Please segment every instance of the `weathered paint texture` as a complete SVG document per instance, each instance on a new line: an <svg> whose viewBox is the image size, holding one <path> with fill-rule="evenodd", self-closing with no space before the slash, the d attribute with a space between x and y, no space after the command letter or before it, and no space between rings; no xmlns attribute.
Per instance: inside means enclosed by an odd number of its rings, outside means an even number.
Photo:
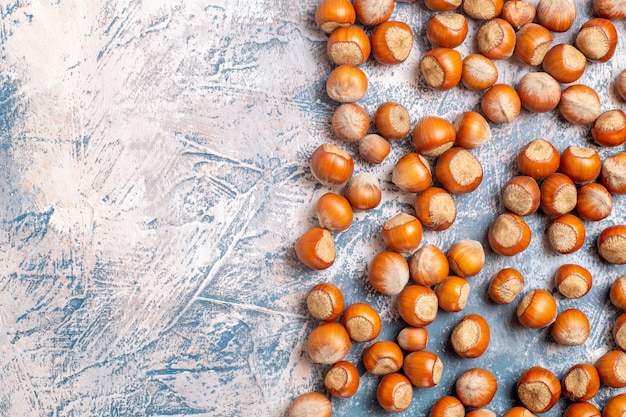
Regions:
<svg viewBox="0 0 626 417"><path fill-rule="evenodd" d="M347 303L364 301L376 306L385 321L381 338L394 338L402 326L393 297L376 294L367 281L367 263L384 247L379 230L384 221L402 210L411 213L414 196L398 192L389 173L400 156L414 149L409 138L393 143L390 156L381 166L370 166L357 156L356 146L340 143L330 129L330 117L336 105L325 93L325 80L332 67L326 55L325 35L314 24L315 1L251 0L49 1L0 1L0 416L283 416L294 396L309 390L321 390L325 366L311 364L306 348L307 333L316 325L303 304L307 292L315 283L328 280L342 287ZM528 251L509 260L488 251L484 271L470 280L472 291L465 313L482 312L492 327L492 343L484 357L466 361L454 355L448 342L450 330L463 314L441 313L430 331L429 349L440 353L446 367L441 384L430 390L415 390L415 402L404 415L426 416L436 397L454 392L453 380L468 367L490 367L501 385L490 408L498 414L515 404L514 383L523 370L537 363L561 375L574 362L593 361L614 345L609 329L618 312L606 298L610 283L626 269L601 262L593 245L601 228L625 221L623 197L616 197L612 216L597 224L587 223L588 238L579 253L558 257L548 248L544 232L549 219L538 214L528 220L535 236ZM515 173L514 156L527 141L540 136L551 141L562 151L569 144L595 147L603 157L621 151L594 146L587 126L571 126L555 112L539 115L524 111L512 125L492 126L494 139L473 152L483 164L484 181L475 193L456 197L459 213L455 225L441 233L426 231L423 239L446 250L457 240L471 238L486 244L486 227L503 208L498 195L502 185ZM380 180L384 202L376 209L356 214L353 227L335 236L338 260L328 271L311 272L297 260L292 246L299 235L317 223L313 204L328 188L315 183L307 159L322 142L336 143L355 155L356 170L373 172ZM593 334L584 346L567 348L554 345L547 330L524 330L514 319L515 305L495 306L486 295L488 281L498 269L512 265L525 273L526 291L537 286L553 291L552 277L559 264L574 262L589 268L596 278L591 293L579 301L557 297L559 308L577 307L589 314ZM480 94L460 87L442 93L429 90L419 78L418 60L428 48L424 24L432 14L419 2L397 4L392 18L408 22L415 31L414 51L404 64L389 68L370 61L363 67L371 84L361 103L371 115L382 101L399 101L409 109L413 122L429 113L452 119L465 110L479 110ZM580 82L597 88L604 110L624 107L611 82L626 65L624 42L620 39L615 57L606 64L591 63ZM362 376L360 391L351 400L332 400L336 416L382 414L374 395L379 378L366 374L358 358L367 344L355 344L348 358L359 366ZM497 63L501 81L515 85L530 68L515 61ZM555 36L555 42L573 42L575 30L592 14L590 2L580 2L574 31ZM475 50L474 33L480 23L471 21L469 39L458 49L464 56ZM602 389L595 402L601 406L615 390ZM557 416L566 404L563 399L548 416ZM624 35L624 22L615 24Z"/></svg>

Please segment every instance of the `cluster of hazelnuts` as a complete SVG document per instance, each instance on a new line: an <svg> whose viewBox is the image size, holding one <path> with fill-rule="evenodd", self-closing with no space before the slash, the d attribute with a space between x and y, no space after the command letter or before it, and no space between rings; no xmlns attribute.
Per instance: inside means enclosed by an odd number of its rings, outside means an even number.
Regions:
<svg viewBox="0 0 626 417"><path fill-rule="evenodd" d="M428 334L426 327L435 320L438 307L449 312L463 311L469 294L469 282L463 278L440 273L440 283L432 289L427 286L438 273L428 274L423 268L415 269L414 265L423 261L423 254L417 253L412 260L411 275L419 284L403 287L398 299L400 315L408 325L399 332L395 341L379 340L372 343L362 353L362 363L369 374L381 376L375 396L381 407L390 412L401 412L409 407L413 399L413 387L429 388L439 384L445 365L437 354L427 350ZM373 342L381 333L381 320L377 310L365 303L354 303L344 308L344 299L341 290L333 284L325 282L313 286L307 297L307 306L311 316L322 323L310 333L306 348L313 362L330 365L325 375L324 384L328 392L336 398L349 398L358 391L360 380L359 371L351 362L344 360L353 343ZM504 412L503 417L529 417L549 411L562 396L572 402L564 413L565 417L601 416L599 410L588 401L594 398L602 384L615 388L626 388L626 313L622 313L615 322L612 332L618 348L603 355L594 364L578 363L570 367L560 378L550 370L539 366L530 367L518 379L516 389L521 405ZM557 314L556 302L550 292L537 288L527 293L517 306L518 321L527 328L536 329L550 326L554 342L572 347L584 343L589 335L589 322L584 313L576 309L567 309ZM436 401L430 411L430 417L494 417L494 413L484 408L491 402L498 388L497 377L486 368L471 368L461 374L455 381L455 395L446 395ZM487 321L479 314L468 314L460 319L451 331L450 342L455 353L464 358L477 358L487 350L490 340L490 330ZM434 261L440 265L449 265L453 273L467 277L477 274L482 267L481 258L482 248L477 241L460 241L453 245L444 258ZM564 265L557 271L556 282L558 291L569 298L581 298L593 285L590 273L578 265ZM521 290L524 282L522 275L511 267L499 272L490 282L489 295L498 304L510 303ZM320 393L305 393L295 400L291 410L314 410L320 413L311 415L329 416L332 409L330 401ZM610 300L617 308L626 309L626 276L621 276L611 285ZM620 416L626 403L626 393L614 397L605 405L605 410L618 410L602 416ZM370 277L381 274L371 263ZM466 406L475 409L466 413ZM386 274L393 275L391 268Z"/></svg>
<svg viewBox="0 0 626 417"><path fill-rule="evenodd" d="M590 87L576 83L562 90L559 83L575 83L586 70L587 62L606 62L614 55L618 34L611 20L625 18L626 7L616 0L594 0L593 8L600 17L587 21L577 32L575 45L563 44L552 46L552 32L568 32L577 17L574 0L540 0L536 5L520 0L423 0L430 10L450 13L461 6L463 13L436 14L427 22L426 35L433 48L420 59L420 78L433 90L446 90L462 84L469 90L483 91L480 113L467 110L452 123L434 114L420 118L413 129L412 140L417 152L404 155L395 164L391 180L402 192L417 193L414 216L402 212L385 222L380 233L389 249L376 255L368 268L371 287L384 294L398 295L398 311L408 326L398 334L396 342L379 340L365 349L362 360L368 372L382 376L377 392L378 403L389 412L405 411L412 402L413 387L432 387L440 381L444 365L436 354L425 350L428 334L425 327L435 319L437 310L462 311L469 295L468 278L480 272L485 257L481 243L470 240L457 241L446 254L432 244L420 247L423 226L435 231L446 230L457 218L453 195L472 192L482 183L483 167L470 151L491 139L490 123L512 123L523 108L535 113L556 110L571 124L591 125L591 136L601 146L618 146L626 142L626 115L620 110L601 111L599 95ZM601 160L594 149L570 146L560 155L551 143L538 138L522 149L517 160L521 174L507 182L501 198L508 212L498 216L488 230L489 245L496 253L511 257L527 248L532 233L522 218L540 209L553 218L548 231L550 244L557 253L572 253L581 247L586 236L582 220L569 213L575 209L584 220L600 221L612 211L612 194L626 194L626 152ZM382 65L399 65L410 56L414 33L407 23L389 20L397 3L393 0L321 0L315 14L316 24L328 35L327 54L336 67L326 81L326 93L339 104L331 118L332 129L340 141L357 144L360 157L372 164L381 164L390 153L390 141L401 140L411 133L409 112L401 103L384 102L377 108L373 120L377 133L368 133L372 122L367 111L356 102L365 96L369 79L359 67L371 56ZM336 254L332 233L347 230L353 222L353 211L377 208L383 198L377 177L365 171L354 175L354 160L348 152L329 142L316 148L310 159L311 172L320 183L329 186L345 186L342 195L329 191L318 200L316 212L320 225L305 232L295 243L296 256L311 269L327 269L334 263ZM306 347L313 362L330 365L323 383L332 396L343 398L355 395L360 378L354 365L344 360L353 342L374 342L381 330L380 314L365 302L344 307L341 291L331 283L320 283L311 290L306 301L311 316L323 322L310 333ZM611 387L626 387L626 353L621 350L606 353L595 365L575 364L561 379L545 368L533 367L521 375L516 388L523 407L513 407L504 417L528 416L550 410L562 394L574 402L563 416L600 416L599 410L586 401L596 394L601 381ZM532 329L550 326L553 339L560 345L583 344L589 333L589 323L583 312L572 308L558 314L552 294L537 288L524 296L517 307L519 323ZM496 414L481 408L490 403L497 389L496 377L487 369L471 368L456 380L456 396L444 396L433 405L430 416L491 417ZM452 348L462 357L478 357L488 348L490 327L482 316L470 313L458 322L451 335ZM591 275L582 266L567 264L557 270L557 290L567 297L580 298L591 289ZM607 262L626 264L626 225L608 226L598 237L598 251ZM506 267L491 280L488 294L497 303L511 303L521 291L525 281L518 271ZM325 395L308 392L293 400L289 416L330 416L333 408ZM526 73L515 88L498 82L498 69L492 61L514 57L528 66L543 66L543 71ZM479 52L463 58L454 48L465 40L468 30L467 17L484 21L477 33ZM613 397L605 406L604 417L621 416L626 410L626 394ZM619 296L626 298L626 276L614 283L610 299L621 309ZM626 316L620 317L614 327L615 339L626 340ZM626 70L615 80L618 93L626 98ZM373 28L370 36L354 23ZM428 158L437 158L433 175ZM432 186L435 178L442 187Z"/></svg>
<svg viewBox="0 0 626 417"><path fill-rule="evenodd" d="M531 215L540 210L552 218L547 230L549 244L556 253L569 254L581 249L586 236L585 226L582 219L589 221L600 221L609 216L613 206L613 194L623 194L626 190L626 153L615 154L602 161L597 151L591 148L568 146L561 155L551 143L543 139L535 139L525 145L516 158L520 174L510 179L503 188L502 201L508 212L498 216L489 228L488 235L489 244L496 253L507 256L515 255L528 248L532 233L523 217ZM608 262L616 264L626 264L626 225L614 225L606 228L600 235L597 242L600 255ZM580 217L570 213L575 210ZM599 178L600 182L593 182ZM537 181L542 181L540 186Z"/></svg>

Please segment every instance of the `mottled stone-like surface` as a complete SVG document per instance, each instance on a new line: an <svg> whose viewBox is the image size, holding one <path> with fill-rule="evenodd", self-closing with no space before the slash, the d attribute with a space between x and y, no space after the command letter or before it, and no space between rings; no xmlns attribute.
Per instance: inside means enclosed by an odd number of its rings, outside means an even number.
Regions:
<svg viewBox="0 0 626 417"><path fill-rule="evenodd" d="M325 93L325 79L333 67L325 54L326 37L314 24L315 1L250 0L50 1L0 1L0 416L284 416L293 397L310 390L324 392L322 381L326 366L311 364L306 348L307 333L317 324L307 313L303 298L315 283L328 280L340 286L348 303L365 301L379 309L384 322L380 338L393 339L403 326L393 297L375 293L367 281L367 265L374 255L385 247L379 232L384 221L401 211L412 213L414 196L399 192L390 179L396 159L414 149L409 137L393 143L390 157L378 167L359 158L354 145L340 143L330 128L330 117L336 105ZM439 353L445 366L442 382L430 390L415 389L413 406L402 415L427 415L437 397L454 393L453 380L469 367L489 367L498 378L499 391L489 408L499 414L516 403L515 381L529 366L542 365L559 375L576 362L592 362L615 345L609 331L618 312L608 301L608 287L626 269L600 261L594 241L604 226L624 222L624 199L616 196L612 216L598 223L588 223L584 247L573 255L555 255L544 236L549 219L539 214L528 219L534 235L529 250L510 259L496 255L487 248L486 228L503 209L498 191L515 172L515 155L531 138L544 137L561 151L570 144L597 148L603 158L623 150L596 147L591 141L588 126L571 126L556 112L536 116L525 110L511 125L492 125L493 140L473 152L483 164L484 181L473 194L457 196L458 216L454 226L443 232L424 231L424 241L446 250L458 239L478 239L486 247L487 259L483 272L470 280L472 290L464 313L441 313L430 327L428 349ZM314 273L297 260L292 246L299 235L317 224L314 207L318 197L330 189L315 182L307 161L313 150L324 141L337 144L355 155L356 172L367 171L379 177L384 201L374 210L357 213L351 229L334 235L338 258L330 269ZM514 318L515 305L497 306L485 295L489 279L507 265L522 270L526 279L525 291L540 287L554 292L553 273L562 263L579 263L594 273L593 291L578 301L555 296L560 310L574 306L588 313L593 333L582 347L560 347L551 340L548 330L524 330ZM427 113L453 120L460 112L479 109L480 94L460 87L440 93L426 88L418 75L419 59L428 48L424 24L432 14L420 3L398 3L392 19L407 21L415 32L414 50L401 66L385 67L370 60L363 68L371 84L361 103L371 115L382 101L399 101L409 109L413 124ZM491 324L492 344L481 358L469 360L456 356L449 345L450 328L466 313L482 313ZM348 358L361 370L361 387L353 399L332 400L336 416L383 414L374 397L379 377L366 374L359 357L366 344L354 344ZM604 64L590 63L580 82L595 87L605 110L623 107L612 81L625 66L624 43L620 37L615 58ZM514 60L497 62L501 82L515 85L530 68ZM578 2L579 16L571 32L555 35L555 42L573 42L576 30L592 15L590 2ZM464 55L476 51L474 33L480 22L470 21L470 36L458 50ZM601 407L617 390L602 388L594 403ZM563 399L548 416L558 416L567 403ZM624 22L615 22L620 36L624 35Z"/></svg>

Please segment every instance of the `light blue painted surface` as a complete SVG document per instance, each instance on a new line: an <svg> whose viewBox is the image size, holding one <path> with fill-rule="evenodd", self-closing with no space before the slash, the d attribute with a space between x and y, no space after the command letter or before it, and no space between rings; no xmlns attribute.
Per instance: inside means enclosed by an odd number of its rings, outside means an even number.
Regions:
<svg viewBox="0 0 626 417"><path fill-rule="evenodd" d="M315 283L328 280L342 287L347 303L365 301L378 308L385 322L381 338L394 338L402 325L393 298L375 293L367 284L367 262L384 247L379 231L384 221L400 211L412 212L413 196L400 193L389 179L394 162L412 148L409 138L395 144L387 162L372 168L357 157L357 171L368 170L380 178L384 202L375 210L357 214L352 228L335 236L338 258L331 269L314 273L297 262L292 245L298 236L316 223L313 207L318 197L329 189L314 183L307 157L321 142L336 142L328 122L336 105L324 93L324 82L332 67L325 54L325 36L314 26L315 1L294 2L262 0L189 2L157 0L149 2L2 2L0 98L0 225L0 416L192 416L282 415L295 395L311 390L321 390L325 367L309 363L305 337L316 323L305 312L304 297ZM510 260L488 252L484 272L471 280L472 292L464 314L441 313L430 328L429 349L440 353L446 367L439 387L415 391L414 403L404 415L426 415L436 397L453 392L453 380L469 367L489 367L501 385L490 408L498 414L516 403L513 391L516 378L531 365L544 365L560 375L573 363L594 360L613 345L609 328L618 311L607 303L609 284L626 269L601 262L594 248L595 237L606 225L624 222L624 199L618 196L612 216L599 224L588 224L586 245L576 254L558 257L549 250L543 234L548 220L540 215L528 219L535 236L528 251ZM543 136L562 150L570 144L591 146L587 127L570 126L556 114L536 115L524 111L514 124L493 127L494 139L474 152L484 167L485 181L474 194L457 197L458 221L444 233L425 232L424 241L447 250L454 241L469 238L485 242L486 227L502 209L498 192L514 172L514 157L525 142ZM559 264L576 261L594 272L594 290L580 301L557 298L560 309L576 306L590 315L593 334L584 346L564 349L550 341L548 330L534 331L521 328L514 318L514 306L496 306L486 298L487 281L502 267L515 266L525 273L527 290L538 286L553 290L552 276ZM428 47L423 28L430 13L419 3L398 3L393 19L407 21L417 32L413 54L401 67L385 67L369 62L364 68L370 79L369 91L361 103L371 114L382 101L393 100L406 104L414 121L429 113L453 120L461 111L478 109L479 95L459 88L443 93L432 92L417 81L418 62ZM448 343L451 328L465 313L482 312L492 327L492 345L480 359L463 360L453 354ZM336 416L383 414L374 397L378 378L365 373L359 359L366 344L355 344L348 358L359 365L362 375L360 391L352 399L332 401ZM615 58L605 65L591 64L581 82L596 87L605 110L624 107L610 83L624 65L624 44L620 40ZM528 68L499 61L500 81L516 84ZM579 2L578 27L590 14L590 2ZM474 50L473 21L468 40L459 50L465 55ZM614 391L603 388L596 401L601 406ZM598 149L603 157L622 149ZM547 416L559 416L564 400ZM560 42L573 40L573 34L558 35ZM616 22L620 34L624 33L624 22Z"/></svg>

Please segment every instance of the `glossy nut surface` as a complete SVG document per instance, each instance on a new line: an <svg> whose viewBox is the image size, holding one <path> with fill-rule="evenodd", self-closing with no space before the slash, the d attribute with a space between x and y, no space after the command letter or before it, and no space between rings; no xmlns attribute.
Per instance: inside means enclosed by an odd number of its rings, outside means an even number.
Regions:
<svg viewBox="0 0 626 417"><path fill-rule="evenodd" d="M397 341L399 346L404 350L410 352L418 351L423 350L426 348L428 341L428 332L426 328L412 327L406 327L400 331L397 337Z"/></svg>
<svg viewBox="0 0 626 417"><path fill-rule="evenodd" d="M495 375L488 370L483 368L471 368L459 376L455 383L455 390L458 398L466 407L479 408L487 406L492 400L498 388L498 384Z"/></svg>
<svg viewBox="0 0 626 417"><path fill-rule="evenodd" d="M435 168L435 175L437 179L447 191L453 194L464 194L474 191L481 184L483 177L483 169L481 163L472 153L465 149L458 147L452 147L441 155L437 160Z"/></svg>
<svg viewBox="0 0 626 417"><path fill-rule="evenodd" d="M329 191L320 197L316 205L316 213L320 226L332 232L338 232L346 230L351 226L353 219L353 212L349 201L344 197L338 194Z"/></svg>
<svg viewBox="0 0 626 417"><path fill-rule="evenodd" d="M309 335L307 342L307 349L313 363L327 364L333 364L343 359L348 353L351 346L350 337L346 329L342 324L334 322L322 324L313 329Z"/></svg>
<svg viewBox="0 0 626 417"><path fill-rule="evenodd" d="M567 370L562 379L562 395L572 401L586 401L592 399L596 394L600 386L600 382L599 375L596 368L592 364L586 363L580 363L574 365Z"/></svg>
<svg viewBox="0 0 626 417"><path fill-rule="evenodd" d="M354 162L351 156L347 152L332 144L328 143L320 145L311 155L310 162L311 172L316 179L324 185L339 185L344 183L349 180L353 173L354 169Z"/></svg>
<svg viewBox="0 0 626 417"><path fill-rule="evenodd" d="M297 256L300 261L311 269L320 270L327 269L334 263L336 255L336 251L333 239L329 231L320 227L314 227L302 234L295 244L295 251Z"/></svg>
<svg viewBox="0 0 626 417"><path fill-rule="evenodd" d="M609 296L611 303L616 307L622 310L626 310L626 275L624 275L619 277L612 283Z"/></svg>
<svg viewBox="0 0 626 417"><path fill-rule="evenodd" d="M442 47L453 48L462 44L466 37L468 32L468 24L464 15L456 13L448 14L436 14L429 19L426 26L426 36L430 43L435 47Z"/></svg>
<svg viewBox="0 0 626 417"><path fill-rule="evenodd" d="M599 234L597 241L597 246L601 257L606 261L610 263L619 265L626 264L626 225L618 224L606 228Z"/></svg>
<svg viewBox="0 0 626 417"><path fill-rule="evenodd" d="M390 251L384 251L377 254L372 260L369 266L368 273L369 281L373 288L382 294L393 295L399 294L408 282L409 278L409 268L408 263L402 255L396 252Z"/></svg>
<svg viewBox="0 0 626 417"><path fill-rule="evenodd" d="M463 58L461 80L462 84L467 88L471 90L484 90L493 86L496 82L498 78L498 69L492 60L481 54L470 54Z"/></svg>
<svg viewBox="0 0 626 417"><path fill-rule="evenodd" d="M533 21L536 15L536 9L533 3L521 0L510 0L505 2L501 13L501 17L508 21L515 29L519 29L522 26Z"/></svg>
<svg viewBox="0 0 626 417"><path fill-rule="evenodd" d="M415 200L414 206L417 218L419 219L423 226L436 231L441 231L450 227L454 222L456 218L457 212L455 200L450 193L443 189L438 187L430 187L419 194L418 194Z"/></svg>
<svg viewBox="0 0 626 417"><path fill-rule="evenodd" d="M601 182L611 194L626 194L626 153L622 152L606 157L602 162L600 177Z"/></svg>
<svg viewBox="0 0 626 417"><path fill-rule="evenodd" d="M555 251L561 254L569 254L575 252L581 248L584 243L586 235L586 229L584 223L578 217L571 214L565 214L552 220L548 227L547 231L549 244Z"/></svg>
<svg viewBox="0 0 626 417"><path fill-rule="evenodd" d="M375 375L385 375L399 371L402 366L404 357L401 348L394 342L386 340L380 340L367 347L364 351L362 356L363 364L368 372Z"/></svg>
<svg viewBox="0 0 626 417"><path fill-rule="evenodd" d="M430 412L429 416L433 417L463 416L465 413L464 406L459 399L453 396L448 395L438 398L440 399L436 400Z"/></svg>
<svg viewBox="0 0 626 417"><path fill-rule="evenodd" d="M413 385L420 388L429 388L435 386L440 382L444 367L442 362L438 355L432 352L423 350L410 353L405 358L403 366L404 373L410 380Z"/></svg>
<svg viewBox="0 0 626 417"><path fill-rule="evenodd" d="M368 210L377 207L380 203L382 198L382 194L378 180L374 175L368 172L360 172L348 181L343 191L343 194L350 203L354 210Z"/></svg>
<svg viewBox="0 0 626 417"><path fill-rule="evenodd" d="M413 389L410 379L399 373L391 373L381 378L377 390L376 395L379 405L387 411L397 413L408 409L412 402L413 396Z"/></svg>
<svg viewBox="0 0 626 417"><path fill-rule="evenodd" d="M517 393L522 403L531 411L537 413L543 413L552 409L558 400L561 394L561 387L560 382L553 372L545 368L538 366L534 366L527 370L519 379L517 385Z"/></svg>
<svg viewBox="0 0 626 417"><path fill-rule="evenodd" d="M356 342L366 342L375 339L380 333L382 325L380 315L373 307L366 303L358 302L347 307L344 311L342 321L351 339Z"/></svg>
<svg viewBox="0 0 626 417"><path fill-rule="evenodd" d="M498 60L510 58L513 54L515 47L515 32L510 23L503 19L499 18L494 18L484 23L479 29L476 35L477 39L479 52L486 57L494 60Z"/></svg>
<svg viewBox="0 0 626 417"><path fill-rule="evenodd" d="M345 64L337 67L330 73L326 83L326 91L328 95L332 100L343 103L348 103L355 102L364 97L368 87L368 79L364 72L358 68Z"/></svg>
<svg viewBox="0 0 626 417"><path fill-rule="evenodd" d="M602 146L613 147L622 145L626 140L626 115L621 109L614 109L602 112L593 123L591 130L592 137L596 143Z"/></svg>
<svg viewBox="0 0 626 417"><path fill-rule="evenodd" d="M437 294L438 304L441 309L450 312L457 312L463 310L465 307L469 296L470 288L470 284L466 279L456 276L449 276L435 287L435 293Z"/></svg>
<svg viewBox="0 0 626 417"><path fill-rule="evenodd" d="M524 75L518 84L517 91L523 107L532 112L543 113L551 111L557 107L560 101L561 91L561 87L556 79L546 72L532 72Z"/></svg>
<svg viewBox="0 0 626 417"><path fill-rule="evenodd" d="M463 0L424 0L424 5L429 9L435 11L451 11L457 9L461 4Z"/></svg>
<svg viewBox="0 0 626 417"><path fill-rule="evenodd" d="M381 104L377 109L374 116L374 123L379 133L388 140L398 140L403 138L410 132L410 116L408 111L404 105L396 102L387 101Z"/></svg>
<svg viewBox="0 0 626 417"><path fill-rule="evenodd" d="M357 66L366 62L371 52L371 44L368 36L359 26L352 26L339 27L331 32L327 42L327 53L332 62L338 65L347 64L345 65Z"/></svg>
<svg viewBox="0 0 626 417"><path fill-rule="evenodd" d="M613 207L613 197L603 185L596 183L589 183L583 185L578 189L576 209L578 213L583 219L591 221L599 221L605 219L611 214Z"/></svg>
<svg viewBox="0 0 626 417"><path fill-rule="evenodd" d="M467 111L460 114L455 120L453 124L456 134L455 145L467 149L471 149L476 148L491 140L492 135L490 127L488 123L480 113L472 111Z"/></svg>
<svg viewBox="0 0 626 417"><path fill-rule="evenodd" d="M383 224L381 235L384 241L391 250L408 255L414 253L420 245L422 238L422 226L420 221L415 217L407 213L402 212L394 216Z"/></svg>
<svg viewBox="0 0 626 417"><path fill-rule="evenodd" d="M570 145L561 154L560 170L576 183L588 183L593 181L599 176L601 169L601 160L599 154L595 149Z"/></svg>
<svg viewBox="0 0 626 417"><path fill-rule="evenodd" d="M509 409L503 414L502 413L502 417L537 417L536 415L524 407L517 406Z"/></svg>
<svg viewBox="0 0 626 417"><path fill-rule="evenodd" d="M478 241L470 239L462 239L462 240L455 242L449 249L447 253L448 262L452 271L457 275L461 277L469 277L477 275L482 269L485 262L485 254L481 243Z"/></svg>
<svg viewBox="0 0 626 417"><path fill-rule="evenodd" d="M512 177L505 185L502 191L502 201L505 208L515 214L521 216L527 216L536 212L540 205L540 189L535 179L529 176L523 175Z"/></svg>
<svg viewBox="0 0 626 417"><path fill-rule="evenodd" d="M448 277L449 271L449 264L446 255L436 245L428 244L417 250L411 258L409 262L409 269L411 277L414 282L423 286L432 286L438 284Z"/></svg>
<svg viewBox="0 0 626 417"><path fill-rule="evenodd" d="M518 319L523 326L534 329L537 329L549 326L556 320L557 314L557 307L554 297L547 291L543 289L534 289L526 294L519 303L516 313Z"/></svg>
<svg viewBox="0 0 626 417"><path fill-rule="evenodd" d="M538 23L553 32L566 32L572 27L577 15L577 8L574 0L539 0L536 7L536 14Z"/></svg>
<svg viewBox="0 0 626 417"><path fill-rule="evenodd" d="M331 322L338 318L343 311L344 305L344 300L342 292L338 287L331 283L325 282L316 285L310 290L306 300L308 310L312 317L320 321Z"/></svg>
<svg viewBox="0 0 626 417"><path fill-rule="evenodd" d="M448 90L456 86L460 82L462 70L462 58L460 53L453 49L440 47L431 49L424 54L420 62L420 70L423 79L428 86L436 90L443 91Z"/></svg>
<svg viewBox="0 0 626 417"><path fill-rule="evenodd" d="M565 410L562 417L600 417L601 413L599 409L594 405L588 402L577 402L569 405Z"/></svg>
<svg viewBox="0 0 626 417"><path fill-rule="evenodd" d="M626 313L621 313L615 320L612 331L613 338L618 348L623 351L626 351Z"/></svg>
<svg viewBox="0 0 626 417"><path fill-rule="evenodd" d="M586 57L575 47L569 44L559 44L552 47L546 54L543 61L543 69L560 83L571 83L579 79L585 72L587 65Z"/></svg>
<svg viewBox="0 0 626 417"><path fill-rule="evenodd" d="M592 3L594 12L600 17L605 18L611 20L618 20L626 17L626 5L618 0L593 0Z"/></svg>
<svg viewBox="0 0 626 417"><path fill-rule="evenodd" d="M412 50L414 37L412 29L406 23L398 21L388 21L378 25L371 36L372 55L377 62L387 65L398 65L405 61L409 56Z"/></svg>
<svg viewBox="0 0 626 417"><path fill-rule="evenodd" d="M423 191L430 187L432 183L432 176L429 162L423 156L416 153L408 153L400 158L393 169L392 174L392 182L400 189L404 191L418 193Z"/></svg>
<svg viewBox="0 0 626 417"><path fill-rule="evenodd" d="M391 151L391 146L388 140L377 134L368 134L361 139L358 143L358 148L360 156L367 161L373 164L381 164L387 157Z"/></svg>
<svg viewBox="0 0 626 417"><path fill-rule="evenodd" d="M584 344L588 339L590 331L590 327L589 320L584 312L575 308L571 308L560 312L551 327L551 334L554 341L560 345L571 346L578 346Z"/></svg>
<svg viewBox="0 0 626 417"><path fill-rule="evenodd" d="M532 236L531 230L527 223L518 215L511 213L505 213L498 216L490 226L488 230L488 241L491 248L495 252L501 255L508 256L513 256L525 250L530 243Z"/></svg>
<svg viewBox="0 0 626 417"><path fill-rule="evenodd" d="M544 213L550 216L559 216L570 212L576 207L577 201L577 190L572 180L564 174L560 173L555 173L550 175L545 179L540 188L541 193L540 206Z"/></svg>
<svg viewBox="0 0 626 417"><path fill-rule="evenodd" d="M379 25L389 20L395 8L395 0L354 0L353 3L357 20L366 26L374 26Z"/></svg>
<svg viewBox="0 0 626 417"><path fill-rule="evenodd" d="M350 203L350 204L354 210L369 210L379 206L382 196L380 186L376 177L368 172L360 172L350 179L343 190L343 194Z"/></svg>
<svg viewBox="0 0 626 417"><path fill-rule="evenodd" d="M562 264L557 270L555 274L555 284L558 291L565 297L574 299L582 297L588 293L591 290L593 283L592 275L589 270L578 264Z"/></svg>
<svg viewBox="0 0 626 417"><path fill-rule="evenodd" d="M595 364L602 383L612 388L622 388L626 387L626 353L620 350L613 350L604 354L597 360Z"/></svg>
<svg viewBox="0 0 626 417"><path fill-rule="evenodd" d="M360 379L358 370L352 363L345 361L339 361L331 366L327 372L324 379L324 385L330 394L339 398L348 398L353 396L357 391L360 383Z"/></svg>
<svg viewBox="0 0 626 417"><path fill-rule="evenodd" d="M495 303L502 304L508 304L512 302L522 290L525 282L523 275L517 270L513 268L504 268L497 272L490 282L488 289L488 293L490 297Z"/></svg>
<svg viewBox="0 0 626 417"><path fill-rule="evenodd" d="M315 392L307 392L296 397L291 404L288 411L288 417L300 417L313 415L317 417L332 417L332 404L323 394Z"/></svg>
<svg viewBox="0 0 626 417"><path fill-rule="evenodd" d="M481 315L475 314L469 314L461 319L454 327L451 334L451 343L454 350L459 356L466 358L476 358L482 355L488 348L490 341L490 329L488 323Z"/></svg>
<svg viewBox="0 0 626 417"><path fill-rule="evenodd" d="M623 416L626 411L626 394L622 393L614 396L609 399L605 405L603 412L602 417L619 417Z"/></svg>
<svg viewBox="0 0 626 417"><path fill-rule="evenodd" d="M442 154L453 146L456 138L456 132L452 123L445 119L437 116L429 115L421 118L416 124L413 130L412 139L416 149L420 154L430 157L438 156Z"/></svg>
<svg viewBox="0 0 626 417"><path fill-rule="evenodd" d="M485 409L476 409L478 410L473 410L466 413L464 417L497 417L497 415L492 411Z"/></svg>
<svg viewBox="0 0 626 417"><path fill-rule="evenodd" d="M423 327L428 325L434 321L437 315L438 309L438 299L436 293L428 287L420 285L408 285L403 289L398 298L398 311L403 320L408 324L414 327Z"/></svg>
<svg viewBox="0 0 626 417"><path fill-rule="evenodd" d="M356 19L356 14L352 3L348 0L322 0L318 5L315 12L315 22L325 33L329 34L339 27L352 25Z"/></svg>
<svg viewBox="0 0 626 417"><path fill-rule="evenodd" d="M556 172L560 164L560 156L558 151L555 146L545 139L539 138L532 140L522 148L517 157L517 166L521 174L532 177L536 179L544 178Z"/></svg>
<svg viewBox="0 0 626 417"><path fill-rule="evenodd" d="M516 90L508 84L495 84L483 94L481 102L481 109L484 115L491 121L495 123L510 123L517 119L521 110L521 100Z"/></svg>
<svg viewBox="0 0 626 417"><path fill-rule="evenodd" d="M593 122L601 113L601 106L600 99L596 91L591 87L581 84L576 84L568 87L562 91L561 98L558 109L562 116L568 121L575 124L588 124Z"/></svg>
<svg viewBox="0 0 626 417"><path fill-rule="evenodd" d="M537 66L542 64L545 56L552 44L553 38L549 30L542 26L536 23L528 23L520 28L516 35L516 44L514 53L522 62L532 66Z"/></svg>
<svg viewBox="0 0 626 417"><path fill-rule="evenodd" d="M575 40L575 45L590 61L605 62L612 58L615 52L617 44L617 32L615 27L610 20L599 18L594 18L583 24L579 30Z"/></svg>

